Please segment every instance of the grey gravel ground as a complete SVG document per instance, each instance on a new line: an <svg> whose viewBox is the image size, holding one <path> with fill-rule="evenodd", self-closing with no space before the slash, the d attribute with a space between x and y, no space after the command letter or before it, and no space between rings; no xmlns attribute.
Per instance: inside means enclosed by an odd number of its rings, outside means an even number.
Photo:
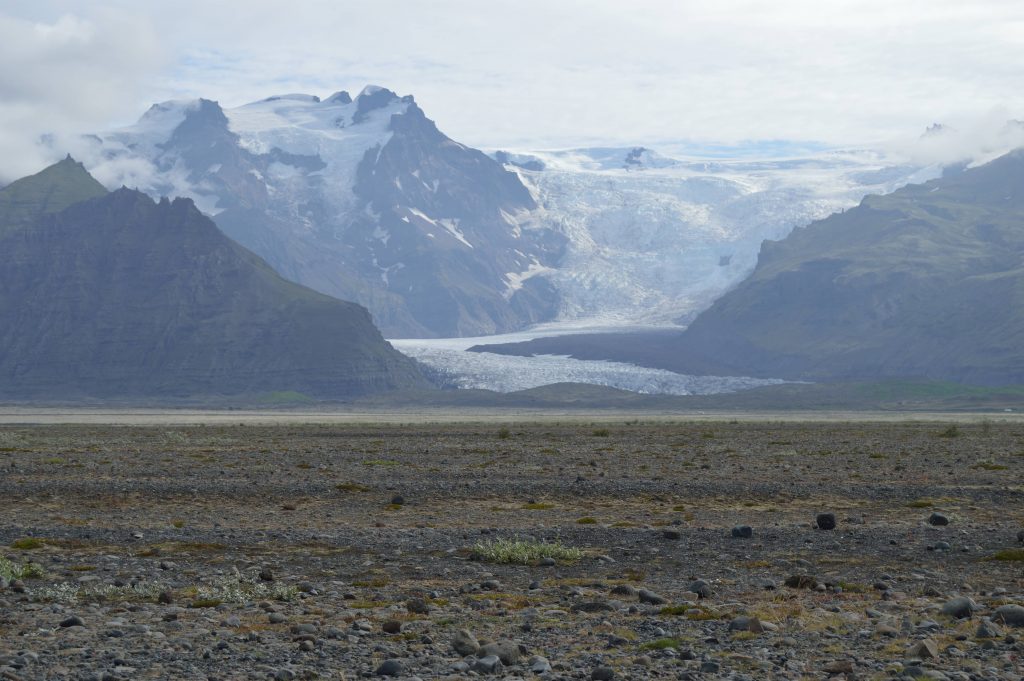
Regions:
<svg viewBox="0 0 1024 681"><path fill-rule="evenodd" d="M0 679L246 679L338 678L751 679L1021 679L1024 638L1024 505L1024 424L872 423L582 423L503 424L159 427L59 426L0 428L0 556ZM478 545L512 538L582 550L582 557L518 565L489 562ZM836 529L818 529L816 518L834 513Z"/></svg>

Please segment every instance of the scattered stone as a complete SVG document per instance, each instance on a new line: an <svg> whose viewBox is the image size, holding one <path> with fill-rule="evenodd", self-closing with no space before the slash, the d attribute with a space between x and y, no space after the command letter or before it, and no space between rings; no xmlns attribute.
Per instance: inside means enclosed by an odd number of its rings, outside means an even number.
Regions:
<svg viewBox="0 0 1024 681"><path fill-rule="evenodd" d="M792 575L786 579L785 586L797 589L815 589L819 585L818 581L815 577L808 575Z"/></svg>
<svg viewBox="0 0 1024 681"><path fill-rule="evenodd" d="M736 631L757 633L761 633L765 630L757 617L740 616L731 620L728 626L728 631Z"/></svg>
<svg viewBox="0 0 1024 681"><path fill-rule="evenodd" d="M482 646L481 645L479 653L484 656L493 655L497 655L503 664L511 666L519 663L521 652L519 646L516 642L506 639L500 639L496 641Z"/></svg>
<svg viewBox="0 0 1024 681"><path fill-rule="evenodd" d="M455 652L461 656L475 655L479 652L480 646L475 636L467 630L463 629L458 631L452 641L452 647Z"/></svg>
<svg viewBox="0 0 1024 681"><path fill-rule="evenodd" d="M712 597L712 592L710 586L706 581L697 579L688 586L688 591L695 593L700 599L706 599Z"/></svg>
<svg viewBox="0 0 1024 681"><path fill-rule="evenodd" d="M545 657L539 656L532 656L528 661L529 668L531 672L538 675L548 673L552 671L552 667L549 661Z"/></svg>
<svg viewBox="0 0 1024 681"><path fill-rule="evenodd" d="M1001 634L1000 630L995 625L990 622L982 622L977 629L975 636L979 639L991 639L998 638Z"/></svg>
<svg viewBox="0 0 1024 681"><path fill-rule="evenodd" d="M495 674L503 670L503 664L498 655L489 654L482 657L475 662L471 668L472 671L481 674Z"/></svg>
<svg viewBox="0 0 1024 681"><path fill-rule="evenodd" d="M848 675L853 673L854 668L853 661L846 659L832 662L823 667L823 671L830 675L846 674Z"/></svg>
<svg viewBox="0 0 1024 681"><path fill-rule="evenodd" d="M745 525L733 527L731 531L731 536L734 538L752 538L753 534L753 530L752 527Z"/></svg>
<svg viewBox="0 0 1024 681"><path fill-rule="evenodd" d="M638 592L634 587L628 584L621 584L616 586L611 590L611 594L615 595L631 597L637 596Z"/></svg>
<svg viewBox="0 0 1024 681"><path fill-rule="evenodd" d="M905 659L917 659L922 660L936 658L939 656L939 649L937 644L933 639L925 638L913 644L907 649Z"/></svg>
<svg viewBox="0 0 1024 681"><path fill-rule="evenodd" d="M637 593L640 602L655 605L664 605L667 601L665 598L654 592L646 589L640 589Z"/></svg>
<svg viewBox="0 0 1024 681"><path fill-rule="evenodd" d="M592 670L590 677L592 681L612 681L615 677L615 672L611 667L603 666L599 666Z"/></svg>
<svg viewBox="0 0 1024 681"><path fill-rule="evenodd" d="M998 607L995 611L992 618L995 622L1000 622L1006 625L1014 627L1024 627L1024 607L1014 604L1009 604Z"/></svg>
<svg viewBox="0 0 1024 681"><path fill-rule="evenodd" d="M615 607L607 602L599 601L589 601L574 604L571 608L572 612L594 613L601 612L615 612Z"/></svg>
<svg viewBox="0 0 1024 681"><path fill-rule="evenodd" d="M948 616L958 619L966 619L971 617L978 608L977 604L972 599L965 597L956 597L946 602L942 607L942 613Z"/></svg>
<svg viewBox="0 0 1024 681"><path fill-rule="evenodd" d="M836 517L834 513L821 513L816 516L816 524L819 530L832 530L836 528Z"/></svg>
<svg viewBox="0 0 1024 681"><path fill-rule="evenodd" d="M406 607L407 611L413 614L420 614L424 615L429 614L430 610L429 606L423 598L411 598L406 603Z"/></svg>
<svg viewBox="0 0 1024 681"><path fill-rule="evenodd" d="M937 512L933 512L928 519L928 523L933 526L945 526L949 525L949 518L945 515L941 513Z"/></svg>
<svg viewBox="0 0 1024 681"><path fill-rule="evenodd" d="M399 676L405 673L405 668L401 661L394 659L389 659L385 661L376 669L375 674L378 676L386 676L390 677L395 676Z"/></svg>

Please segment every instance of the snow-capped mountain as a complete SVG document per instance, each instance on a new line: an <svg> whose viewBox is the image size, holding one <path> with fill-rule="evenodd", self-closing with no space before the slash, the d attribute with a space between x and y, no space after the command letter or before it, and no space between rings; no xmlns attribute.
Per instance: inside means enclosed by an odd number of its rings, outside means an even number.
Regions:
<svg viewBox="0 0 1024 681"><path fill-rule="evenodd" d="M323 99L309 95L282 95L227 110L210 100L174 101L153 106L135 126L91 137L76 154L105 186L134 186L153 195L189 196L230 236L268 260L283 276L334 296L364 304L389 337L448 337L504 333L542 322L589 324L668 324L688 319L753 270L762 240L781 238L795 227L857 203L866 193L882 193L936 173L867 153L822 153L810 158L761 161L704 161L679 159L645 148L597 148L552 152L497 152L490 156L453 141L440 132L411 97L370 86L354 99L342 91Z"/></svg>
<svg viewBox="0 0 1024 681"><path fill-rule="evenodd" d="M154 105L135 126L93 138L93 171L107 186L132 185L154 195L189 195L230 236L267 259L282 275L323 292L367 306L386 334L410 336L456 336L507 331L554 317L558 297L546 279L532 276L557 264L564 248L564 237L535 220L536 203L519 178L489 157L443 136L410 97L400 97L385 88L367 87L354 100L343 91L324 99L306 95L285 95L226 110L208 99Z"/></svg>

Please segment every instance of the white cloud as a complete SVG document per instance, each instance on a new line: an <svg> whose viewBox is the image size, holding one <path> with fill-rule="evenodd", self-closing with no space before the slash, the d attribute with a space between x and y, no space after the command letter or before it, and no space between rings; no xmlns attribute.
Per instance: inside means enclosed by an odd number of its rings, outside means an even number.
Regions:
<svg viewBox="0 0 1024 681"><path fill-rule="evenodd" d="M121 18L109 13L100 13L94 20L66 14L49 21L33 21L0 14L0 87L0 183L34 172L52 160L52 151L38 143L42 135L54 135L60 138L95 130L139 106L140 91L145 80L160 64L160 54L153 31L144 20Z"/></svg>
<svg viewBox="0 0 1024 681"><path fill-rule="evenodd" d="M301 91L324 95L341 88L356 90L371 81L414 96L450 136L475 146L529 148L690 140L794 139L853 144L917 135L928 123L982 116L1000 106L1012 116L1024 119L1024 91L1019 86L1019 65L1024 62L1024 5L1017 0L776 0L721 0L711 3L682 0L449 0L335 0L157 1L109 0L98 14L93 0L8 0L9 12L27 21L42 22L51 28L33 32L30 45L0 47L6 63L27 63L20 54L43 50L17 89L22 95L12 106L5 95L4 137L41 131L34 114L55 101L51 93L71 81L90 92L124 88L136 100L135 116L145 110L142 93L157 99L204 96L232 106L276 93ZM99 128L105 107L109 121L126 122L123 102L91 109L69 98ZM73 78L43 64L70 54L61 64L80 63ZM156 41L171 58L165 68L153 62ZM133 23L148 37L112 27L115 21ZM137 85L149 68L151 89ZM0 96L8 89L6 73L0 80Z"/></svg>

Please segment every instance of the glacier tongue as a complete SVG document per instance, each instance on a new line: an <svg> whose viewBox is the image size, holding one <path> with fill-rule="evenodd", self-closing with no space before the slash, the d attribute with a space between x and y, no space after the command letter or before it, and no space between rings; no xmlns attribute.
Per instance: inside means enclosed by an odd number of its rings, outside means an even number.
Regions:
<svg viewBox="0 0 1024 681"><path fill-rule="evenodd" d="M499 392L511 392L564 382L601 385L644 394L690 395L730 392L765 385L779 384L781 380L738 377L693 376L617 362L585 360L559 356L518 357L484 352L469 352L467 348L479 344L517 342L549 335L588 330L569 325L548 327L546 331L526 332L474 338L420 339L397 339L389 341L398 351L419 361L435 371L454 387L462 389L484 389Z"/></svg>

